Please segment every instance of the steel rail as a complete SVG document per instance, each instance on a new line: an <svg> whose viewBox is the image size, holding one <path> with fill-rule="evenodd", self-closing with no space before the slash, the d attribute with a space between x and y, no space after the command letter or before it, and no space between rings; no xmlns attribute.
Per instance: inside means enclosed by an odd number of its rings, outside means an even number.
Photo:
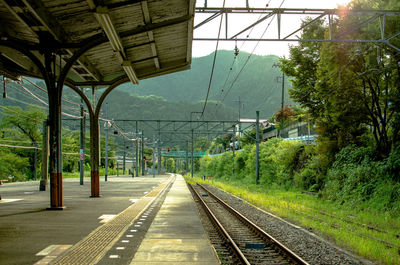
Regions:
<svg viewBox="0 0 400 265"><path fill-rule="evenodd" d="M271 241L281 250L291 258L300 264L306 265L310 265L309 264L296 254L272 236L263 230L258 226L251 221L226 203L210 191L200 184L196 184L208 193L212 197L227 209L233 214L241 220L258 234L263 237L266 238Z"/></svg>
<svg viewBox="0 0 400 265"><path fill-rule="evenodd" d="M251 264L247 259L243 253L231 237L217 218L213 213L206 203L198 193L192 186L190 183L189 186L194 193L198 198L201 203L207 214L215 225L217 226L217 228L222 234L228 242L237 258L244 264L248 265L252 265Z"/></svg>

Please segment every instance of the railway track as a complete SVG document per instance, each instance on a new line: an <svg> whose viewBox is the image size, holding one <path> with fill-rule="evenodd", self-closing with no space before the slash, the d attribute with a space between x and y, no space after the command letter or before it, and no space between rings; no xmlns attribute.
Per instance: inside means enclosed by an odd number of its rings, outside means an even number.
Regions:
<svg viewBox="0 0 400 265"><path fill-rule="evenodd" d="M233 255L236 261L242 264L277 264L281 265L292 264L308 264L293 252L286 247L256 225L216 196L203 186L199 185L189 185L193 192L197 197L199 202L210 219L219 232L224 241L223 245L231 249L229 255Z"/></svg>

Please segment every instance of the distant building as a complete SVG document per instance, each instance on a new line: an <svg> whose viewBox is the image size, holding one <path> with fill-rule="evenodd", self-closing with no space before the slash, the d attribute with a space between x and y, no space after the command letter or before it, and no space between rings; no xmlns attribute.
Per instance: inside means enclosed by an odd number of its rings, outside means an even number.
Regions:
<svg viewBox="0 0 400 265"><path fill-rule="evenodd" d="M310 128L306 122L296 122L283 129L280 133L280 137L284 139L291 140L299 140L304 141L307 143L311 142L315 142L315 139L317 135L317 132L312 128ZM269 124L263 131L263 141L267 141L267 140L278 136L278 131L276 128L274 124Z"/></svg>

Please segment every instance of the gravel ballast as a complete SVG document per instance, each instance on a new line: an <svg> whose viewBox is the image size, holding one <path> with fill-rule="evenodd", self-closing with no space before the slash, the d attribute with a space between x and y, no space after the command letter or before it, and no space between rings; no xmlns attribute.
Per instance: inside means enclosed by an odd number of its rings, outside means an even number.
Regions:
<svg viewBox="0 0 400 265"><path fill-rule="evenodd" d="M225 192L212 186L207 185L205 186L216 195L226 202L232 207L244 215L273 237L282 243L305 260L310 264L330 264L334 265L339 264L375 264L370 261L357 256L310 232L289 222L264 211L254 206L235 196Z"/></svg>

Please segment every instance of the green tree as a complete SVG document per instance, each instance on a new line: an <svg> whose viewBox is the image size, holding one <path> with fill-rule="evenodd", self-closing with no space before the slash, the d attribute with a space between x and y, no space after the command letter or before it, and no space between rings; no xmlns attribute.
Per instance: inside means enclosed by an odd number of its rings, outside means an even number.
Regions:
<svg viewBox="0 0 400 265"><path fill-rule="evenodd" d="M385 157L389 154L392 144L398 139L399 127L396 120L398 107L396 97L398 97L399 83L399 55L394 49L385 45L345 43L325 43L321 44L310 42L290 47L290 57L281 59L281 66L283 71L292 78L293 87L290 91L291 97L310 113L311 120L315 121L320 138L325 144L325 150L332 159L337 151L350 144L364 145L366 136L371 135L378 157ZM372 1L363 0L351 2L350 7L357 9L379 8L386 9L394 9L399 8L399 3L391 1ZM378 23L351 31L345 38L364 39L379 38L380 34ZM333 33L336 37L354 25L360 22L357 16L345 16L333 21ZM328 28L320 21L305 29L302 34L303 38L321 37L328 32ZM396 33L394 25L399 22L399 17L391 17L387 22L385 31L388 35ZM400 45L398 40L396 45Z"/></svg>
<svg viewBox="0 0 400 265"><path fill-rule="evenodd" d="M22 145L34 147L39 147L42 137L41 128L46 116L45 112L37 107L33 106L27 106L25 110L19 107L13 106L10 106L3 108L0 126L1 134L0 139L10 141L18 145ZM5 161L9 158L14 157L16 160L15 164L17 169L15 170L6 169L7 166L2 166L3 174L19 175L17 176L21 181L23 173L31 177L33 176L35 162L34 157L35 152L34 149L24 149L16 148L11 150L3 150L1 157ZM10 166L14 166L14 163L4 163ZM40 155L37 156L39 166L40 163ZM16 170L18 170L19 174L15 174ZM23 165L28 166L25 170Z"/></svg>

